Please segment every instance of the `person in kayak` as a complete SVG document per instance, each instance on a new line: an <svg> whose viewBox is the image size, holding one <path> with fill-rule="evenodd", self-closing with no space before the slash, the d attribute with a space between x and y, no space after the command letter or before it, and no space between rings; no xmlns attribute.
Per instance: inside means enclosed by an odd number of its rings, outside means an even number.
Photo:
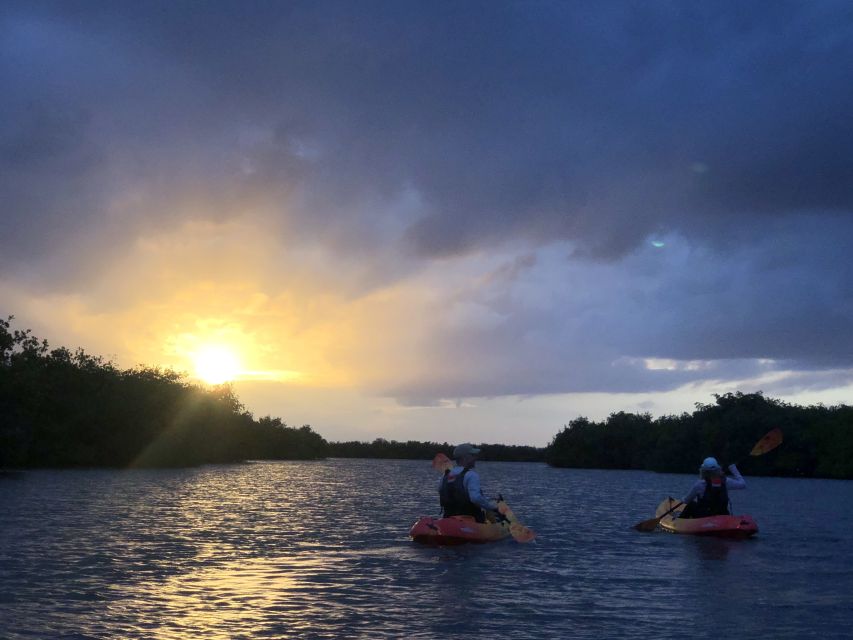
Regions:
<svg viewBox="0 0 853 640"><path fill-rule="evenodd" d="M476 521L481 523L486 521L486 512L494 513L497 519L503 519L496 503L489 500L482 494L479 475L474 468L480 450L469 443L459 444L454 450L453 457L456 462L456 466L446 472L440 482L439 489L440 501L444 518L455 515L469 515L474 517Z"/></svg>
<svg viewBox="0 0 853 640"><path fill-rule="evenodd" d="M729 514L729 503L728 490L746 489L746 483L735 464L729 465L728 470L731 475L727 477L714 457L707 457L700 466L700 477L682 501L687 506L681 513L680 518L697 518Z"/></svg>

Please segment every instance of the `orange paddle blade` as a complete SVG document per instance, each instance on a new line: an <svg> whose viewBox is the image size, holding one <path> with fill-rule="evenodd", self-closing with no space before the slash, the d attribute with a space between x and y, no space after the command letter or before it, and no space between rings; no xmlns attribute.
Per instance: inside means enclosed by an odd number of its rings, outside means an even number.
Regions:
<svg viewBox="0 0 853 640"><path fill-rule="evenodd" d="M452 461L443 453L438 453L434 458L432 462L432 467L436 470L442 473L452 469L454 465Z"/></svg>
<svg viewBox="0 0 853 640"><path fill-rule="evenodd" d="M502 500L498 502L498 509L501 514L506 517L510 524L510 533L515 540L520 543L526 543L532 541L536 536L535 532L518 521L514 514L505 501Z"/></svg>
<svg viewBox="0 0 853 640"><path fill-rule="evenodd" d="M769 432L756 443L750 453L751 456L760 456L770 451L780 445L783 439L783 434L780 428L775 428Z"/></svg>

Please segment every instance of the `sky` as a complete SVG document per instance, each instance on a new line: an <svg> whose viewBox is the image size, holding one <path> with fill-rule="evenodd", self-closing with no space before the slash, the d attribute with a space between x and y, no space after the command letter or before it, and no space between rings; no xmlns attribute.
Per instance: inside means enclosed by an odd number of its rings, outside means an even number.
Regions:
<svg viewBox="0 0 853 640"><path fill-rule="evenodd" d="M327 2L40 2L4 0L0 16L0 314L57 346L79 347L124 366L163 366L212 380L211 367L231 382L248 411L310 426L329 440L397 439L543 445L579 415L599 420L616 411L680 414L729 391L756 392L797 404L853 402L853 5L847 2Z"/></svg>

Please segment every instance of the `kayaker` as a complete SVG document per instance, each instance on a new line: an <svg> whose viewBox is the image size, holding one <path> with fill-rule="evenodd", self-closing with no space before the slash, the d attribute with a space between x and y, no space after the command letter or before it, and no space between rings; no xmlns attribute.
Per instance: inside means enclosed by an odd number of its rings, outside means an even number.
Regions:
<svg viewBox="0 0 853 640"><path fill-rule="evenodd" d="M493 512L498 519L504 518L499 512L497 503L487 499L482 493L479 474L474 468L478 456L481 450L468 443L464 443L457 446L453 451L453 455L456 465L444 475L439 484L439 495L444 518L455 515L469 515L474 517L477 522L485 522L485 512Z"/></svg>
<svg viewBox="0 0 853 640"><path fill-rule="evenodd" d="M682 501L687 506L681 513L680 518L697 518L729 514L729 505L728 490L746 489L746 483L735 464L729 465L728 470L731 475L727 477L715 457L708 457L702 463L699 469L700 477L696 482Z"/></svg>

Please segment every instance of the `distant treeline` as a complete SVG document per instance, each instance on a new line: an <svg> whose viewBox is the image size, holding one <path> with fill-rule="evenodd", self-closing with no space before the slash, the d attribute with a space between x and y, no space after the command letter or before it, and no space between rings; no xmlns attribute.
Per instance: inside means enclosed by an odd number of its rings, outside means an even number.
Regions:
<svg viewBox="0 0 853 640"><path fill-rule="evenodd" d="M256 420L245 410L228 386L205 388L186 382L181 374L156 368L121 369L101 358L61 347L50 350L47 341L40 341L28 331L11 330L12 317L0 321L0 468L95 466L131 467L181 466L255 459L309 459L325 457L327 442L307 426L291 428L277 418L267 417Z"/></svg>
<svg viewBox="0 0 853 640"><path fill-rule="evenodd" d="M547 450L547 462L553 466L610 469L643 469L664 472L695 472L703 458L714 455L722 464L742 461L741 471L747 474L836 478L853 478L853 406L794 406L762 395L737 393L715 396L715 404L699 404L693 413L652 419L649 414L615 413L602 422L594 422L584 418L573 420L554 437ZM784 442L778 449L757 458L748 455L754 444L766 433L777 426L783 430Z"/></svg>
<svg viewBox="0 0 853 640"><path fill-rule="evenodd" d="M414 441L401 442L379 438L369 443L353 441L328 443L328 455L332 457L353 458L413 459L431 459L440 451L450 457L456 444ZM491 444L475 444L482 450L480 459L494 461L545 462L545 448L526 446Z"/></svg>
<svg viewBox="0 0 853 640"><path fill-rule="evenodd" d="M377 439L370 442L328 442L306 425L296 429L273 417L254 418L241 404L229 386L207 388L187 382L182 374L158 368L140 367L125 369L82 351L51 347L25 331L11 329L12 316L0 322L0 468L95 466L129 467L182 466L259 459L314 459L327 457L431 460L440 451L451 457L455 444ZM612 469L641 469L665 472L694 472L703 458L711 454L722 462L743 461L742 471L749 474L838 478L853 478L853 406L795 406L757 394L735 393L715 396L715 404L699 404L693 413L654 419L648 414L614 413L601 423L578 417L562 429L547 448L480 443L481 460L547 462L553 466ZM749 458L750 449L765 433L778 426L785 432L783 446L761 457Z"/></svg>

